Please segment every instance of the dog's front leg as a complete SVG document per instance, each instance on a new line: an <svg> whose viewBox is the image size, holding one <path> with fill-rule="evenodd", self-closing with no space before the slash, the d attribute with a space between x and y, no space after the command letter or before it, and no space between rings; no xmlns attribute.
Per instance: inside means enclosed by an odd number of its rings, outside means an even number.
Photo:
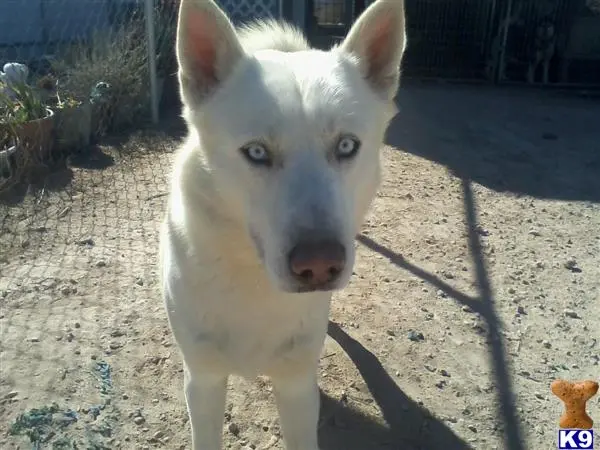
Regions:
<svg viewBox="0 0 600 450"><path fill-rule="evenodd" d="M192 450L221 450L222 442L222 431L225 408L227 376L222 376L193 372L185 369L185 395L192 431Z"/></svg>
<svg viewBox="0 0 600 450"><path fill-rule="evenodd" d="M318 450L317 431L320 401L315 368L314 372L288 377L276 377L272 378L284 439L286 446L286 450Z"/></svg>

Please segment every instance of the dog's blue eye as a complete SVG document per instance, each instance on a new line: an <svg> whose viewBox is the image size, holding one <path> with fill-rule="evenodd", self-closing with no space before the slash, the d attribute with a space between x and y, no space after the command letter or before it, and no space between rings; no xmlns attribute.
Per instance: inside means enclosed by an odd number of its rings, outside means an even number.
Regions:
<svg viewBox="0 0 600 450"><path fill-rule="evenodd" d="M243 154L250 163L257 165L261 165L270 166L272 161L270 153L264 145L259 143L251 143L244 146L240 149Z"/></svg>
<svg viewBox="0 0 600 450"><path fill-rule="evenodd" d="M360 141L356 138L352 136L344 136L339 139L337 144L336 151L336 156L341 159L351 158L356 155L360 147Z"/></svg>

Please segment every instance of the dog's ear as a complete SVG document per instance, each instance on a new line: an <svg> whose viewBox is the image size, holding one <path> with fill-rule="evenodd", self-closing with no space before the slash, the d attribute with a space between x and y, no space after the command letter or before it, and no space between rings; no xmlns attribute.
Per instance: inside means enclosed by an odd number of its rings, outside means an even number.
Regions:
<svg viewBox="0 0 600 450"><path fill-rule="evenodd" d="M396 95L400 74L400 65L406 42L404 4L403 0L377 0L369 6L353 25L347 37L341 45L341 50L351 54L358 58L359 65L366 79L375 90L387 99L391 100Z"/></svg>
<svg viewBox="0 0 600 450"><path fill-rule="evenodd" d="M204 98L215 90L224 79L231 73L235 66L244 56L244 52L238 39L233 25L224 13L213 0L182 0L179 13L176 50L179 66L179 74L184 102L189 101L201 102Z"/></svg>

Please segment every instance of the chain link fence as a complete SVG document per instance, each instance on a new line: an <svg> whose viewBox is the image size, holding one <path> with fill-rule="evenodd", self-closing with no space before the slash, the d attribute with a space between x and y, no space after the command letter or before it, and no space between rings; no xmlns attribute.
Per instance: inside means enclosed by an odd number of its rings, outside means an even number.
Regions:
<svg viewBox="0 0 600 450"><path fill-rule="evenodd" d="M137 309L156 335L163 335L164 319L156 302L155 270L157 233L164 209L165 191L173 155L181 136L181 123L164 121L158 126L152 126L152 83L157 89L161 112L177 101L174 44L178 3L168 0L152 0L149 17L145 2L112 0L4 0L0 2L0 66L2 81L0 88L0 448L127 448L131 445L115 443L112 437L124 423L111 385L111 371L128 370L117 343L138 319L131 311ZM30 398L28 402L10 393L16 389ZM109 303L122 313L107 312ZM97 389L99 376L103 377L101 389Z"/></svg>
<svg viewBox="0 0 600 450"><path fill-rule="evenodd" d="M496 83L519 83L551 85L600 85L600 0L406 0L408 46L403 65L405 74L412 77L423 78L478 80Z"/></svg>
<svg viewBox="0 0 600 450"><path fill-rule="evenodd" d="M0 150L0 184L13 183L32 176L27 171L32 167L51 163L74 150L83 149L107 134L119 133L137 126L151 118L152 105L159 106L165 90L172 89L175 83L176 63L174 47L178 3L170 0L152 0L151 6L146 11L146 2L125 0L7 0L0 4L0 60L2 64L0 99ZM150 31L154 40L149 41Z"/></svg>

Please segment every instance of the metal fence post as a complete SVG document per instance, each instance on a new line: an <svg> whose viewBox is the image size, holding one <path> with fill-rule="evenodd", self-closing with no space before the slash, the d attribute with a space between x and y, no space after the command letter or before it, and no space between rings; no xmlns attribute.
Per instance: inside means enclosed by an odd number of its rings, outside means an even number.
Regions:
<svg viewBox="0 0 600 450"><path fill-rule="evenodd" d="M157 124L159 120L159 109L158 86L157 75L156 52L155 32L153 0L145 0L145 14L148 56L148 67L150 78L151 100L151 108L152 120L154 124Z"/></svg>
<svg viewBox="0 0 600 450"><path fill-rule="evenodd" d="M501 47L501 51L498 66L495 71L497 72L494 76L500 83L504 81L504 79L500 79L505 76L506 53L506 49L508 38L509 30L511 23L513 0L508 0L506 15L504 23L502 39Z"/></svg>

